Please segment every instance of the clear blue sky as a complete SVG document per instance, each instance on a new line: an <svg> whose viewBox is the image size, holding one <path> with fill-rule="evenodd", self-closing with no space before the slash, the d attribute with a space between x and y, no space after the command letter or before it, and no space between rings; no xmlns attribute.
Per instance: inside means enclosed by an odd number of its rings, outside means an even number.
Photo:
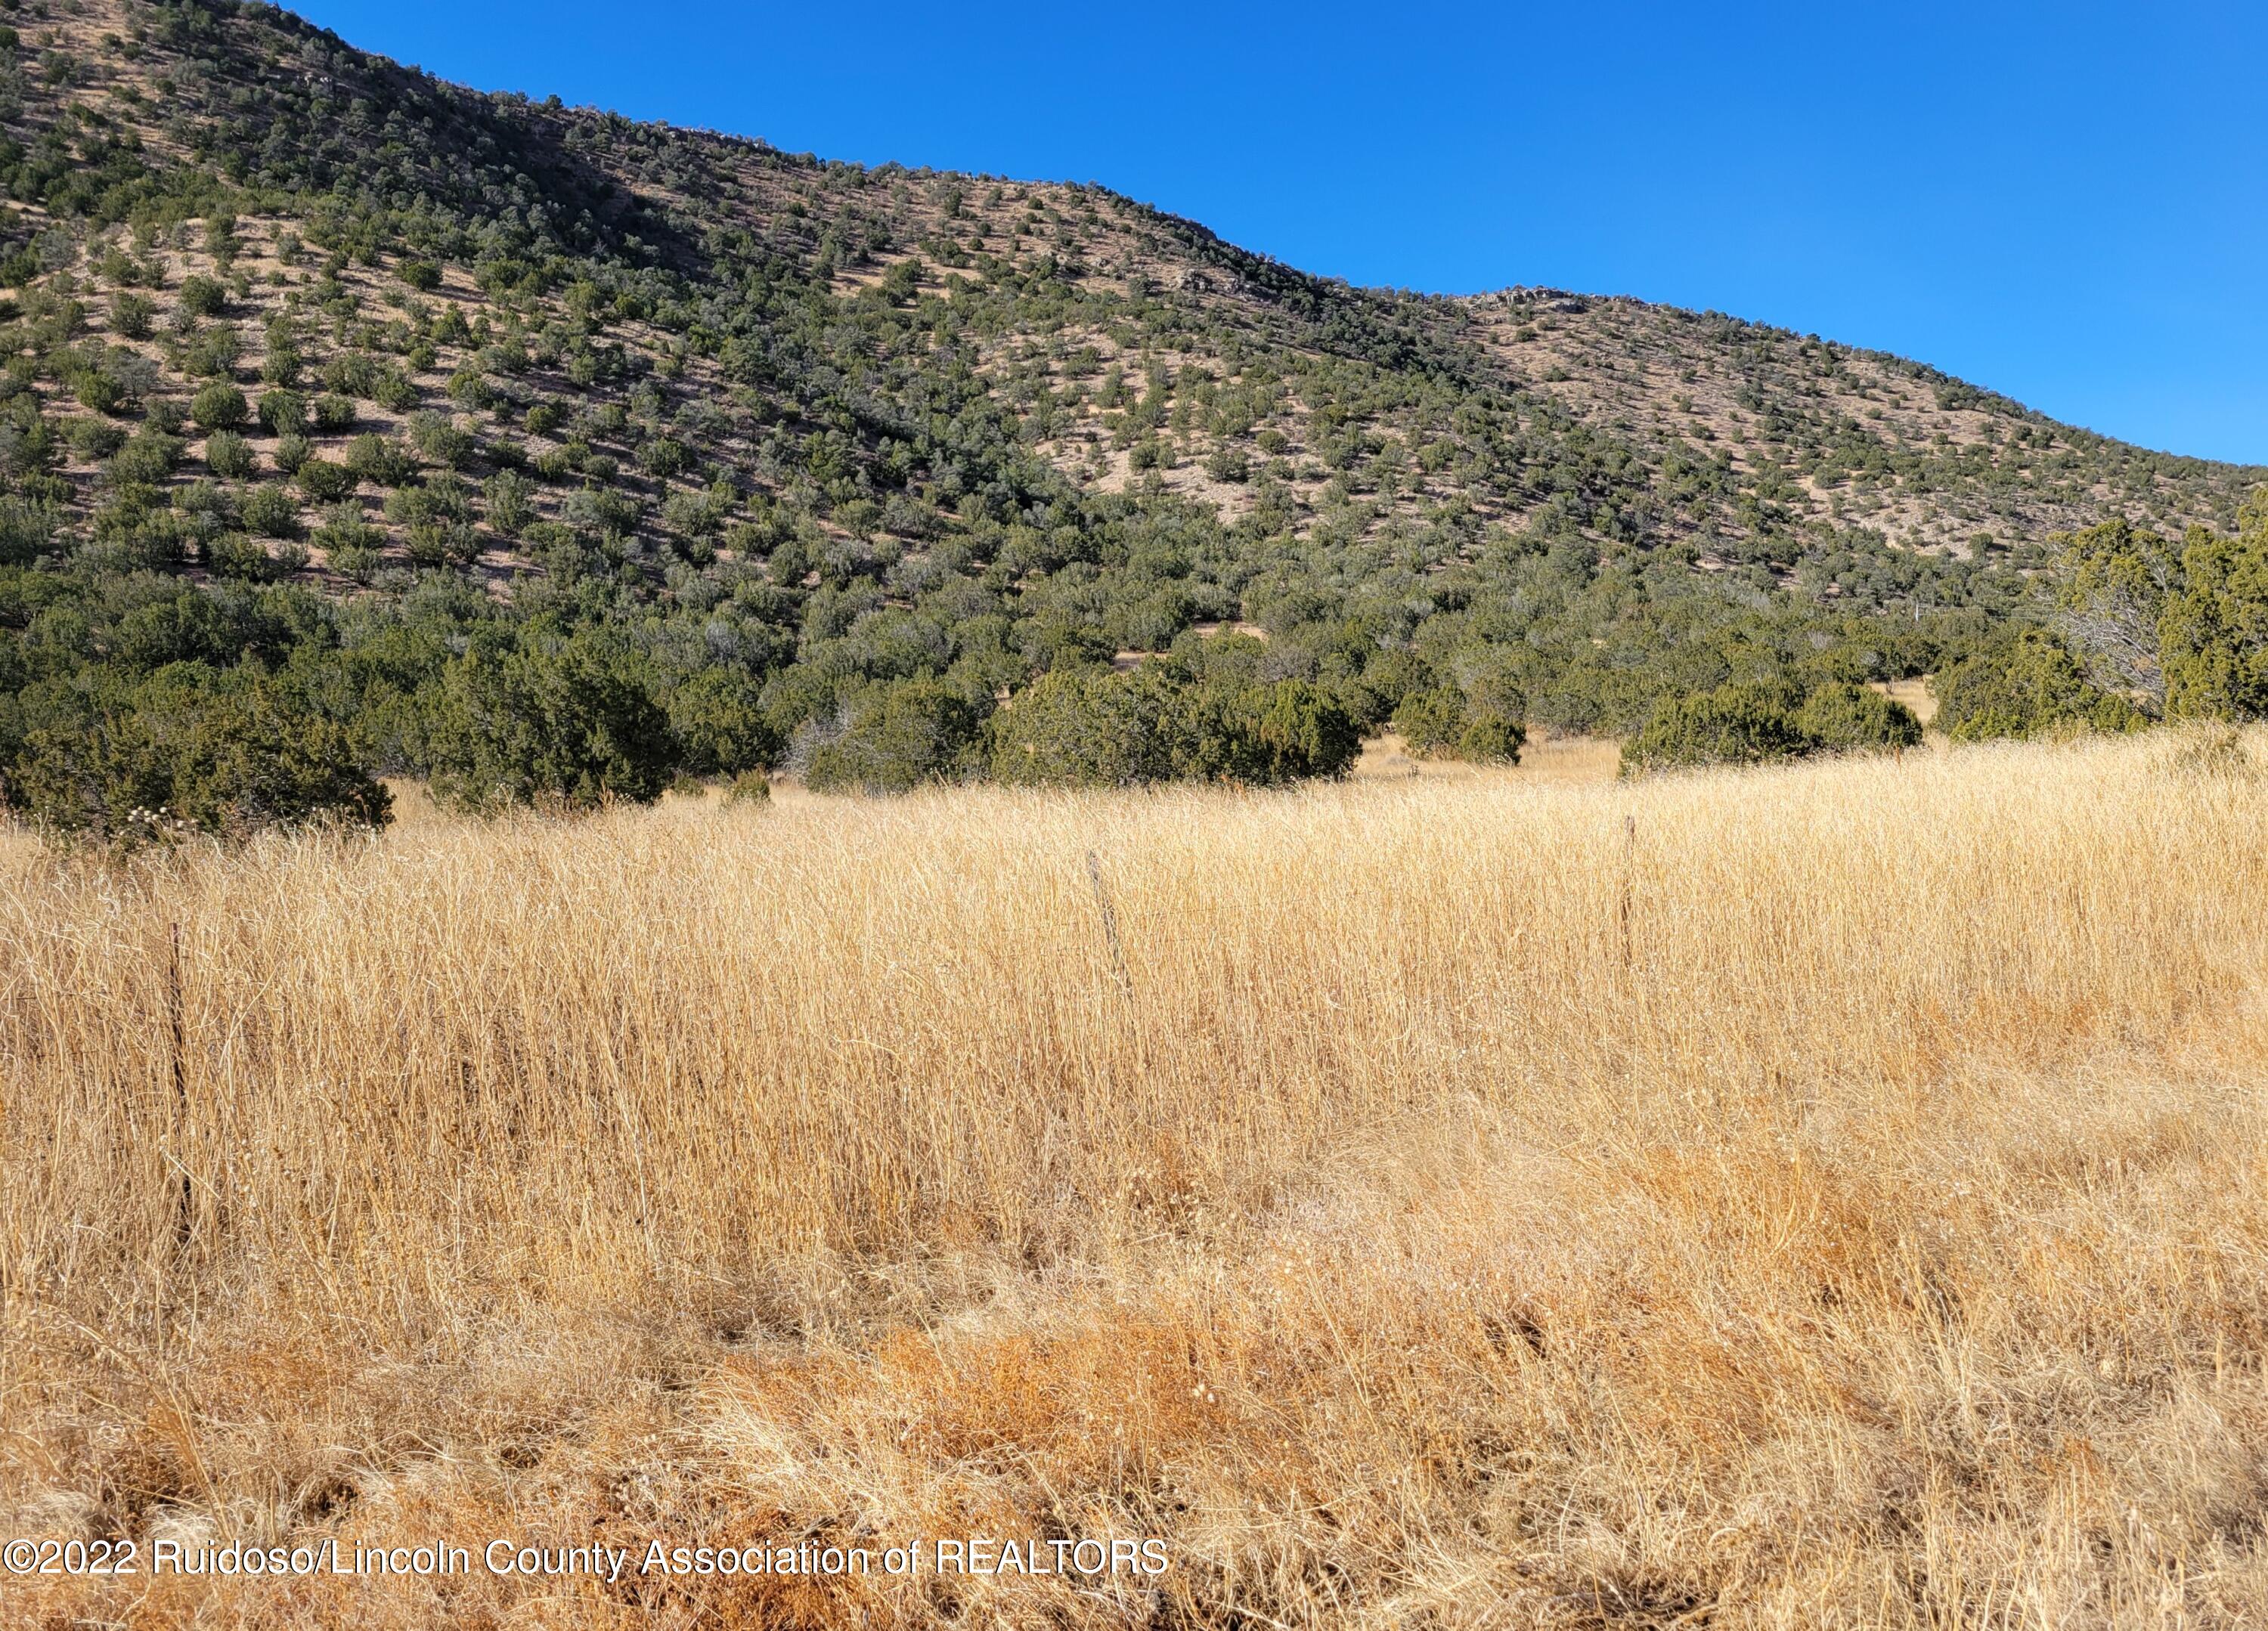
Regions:
<svg viewBox="0 0 2268 1631"><path fill-rule="evenodd" d="M597 4L593 0L308 0L303 11L355 42L456 80L739 133L828 157L1102 183L1301 268L1365 283L1453 292L1536 283L1710 308L1920 358L2074 422L2158 448L2268 464L2268 11L2259 4Z"/></svg>

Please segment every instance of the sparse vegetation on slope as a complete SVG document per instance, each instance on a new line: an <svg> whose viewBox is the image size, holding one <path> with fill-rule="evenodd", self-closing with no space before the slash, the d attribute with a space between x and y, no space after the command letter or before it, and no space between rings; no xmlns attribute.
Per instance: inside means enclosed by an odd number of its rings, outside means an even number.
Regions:
<svg viewBox="0 0 2268 1631"><path fill-rule="evenodd" d="M563 760L539 721L504 720L519 760L482 768L481 798L642 798L671 778L835 764L842 785L899 786L1001 765L977 738L999 705L1047 674L1094 675L1172 651L1157 683L1220 669L1204 633L1243 622L1268 640L1246 683L1310 685L1364 729L1397 716L1426 753L1503 758L1528 724L1618 735L1723 686L1878 685L1954 667L2050 614L2052 537L2115 518L2158 533L2228 527L2257 471L2147 453L2071 429L1911 363L1717 316L1530 289L1462 300L1357 290L1275 265L1103 189L823 162L745 141L448 85L363 53L280 11L219 0L23 0L0 55L0 782L9 801L63 827L125 830L88 778L58 804L19 758L32 736L92 741L119 713L216 700L284 671L364 772L459 776L450 720L470 688L599 646L663 730L653 764ZM240 831L254 812L200 805L199 825ZM1155 742L1140 763L1221 763ZM351 798L298 813L361 819Z"/></svg>
<svg viewBox="0 0 2268 1631"><path fill-rule="evenodd" d="M2238 1624L2268 1613L2258 1528L2268 1205L2260 1179L2268 894L2261 740L2157 735L1532 791L1508 782L1080 796L981 790L892 802L617 811L578 824L419 819L381 835L182 848L122 873L0 837L0 1047L10 1084L0 1122L0 1529L381 1543L496 1533L539 1543L901 1542L911 1535L1161 1536L1174 1561L1161 1579L717 1580L0 1583L26 1623L703 1624L1850 1626Z"/></svg>

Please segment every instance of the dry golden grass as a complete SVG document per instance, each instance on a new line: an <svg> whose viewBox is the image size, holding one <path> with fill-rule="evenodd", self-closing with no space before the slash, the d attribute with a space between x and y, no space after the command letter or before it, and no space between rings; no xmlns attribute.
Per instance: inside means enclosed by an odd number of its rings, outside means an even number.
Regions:
<svg viewBox="0 0 2268 1631"><path fill-rule="evenodd" d="M1616 781L1620 770L1620 744L1615 739L1582 736L1566 736L1533 728L1516 765L1479 764L1447 759L1420 759L1412 755L1399 735L1389 731L1367 740L1351 774L1358 780L1409 780L1421 778L1470 782L1498 782L1524 786L1594 785Z"/></svg>
<svg viewBox="0 0 2268 1631"><path fill-rule="evenodd" d="M880 1547L920 1535L1163 1536L1174 1565L1160 1578L258 1582L0 1580L0 1621L153 1625L2218 1626L2268 1619L2268 789L2241 754L2160 738L1572 788L1425 780L1264 796L950 794L868 804L812 799L477 827L429 815L368 842L308 839L107 873L0 836L0 1533L630 1544L823 1537Z"/></svg>

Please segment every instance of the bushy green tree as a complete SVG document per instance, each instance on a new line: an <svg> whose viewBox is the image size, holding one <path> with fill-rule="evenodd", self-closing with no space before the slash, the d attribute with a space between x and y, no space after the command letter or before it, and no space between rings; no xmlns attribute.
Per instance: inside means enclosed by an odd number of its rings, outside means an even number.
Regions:
<svg viewBox="0 0 2268 1631"><path fill-rule="evenodd" d="M1812 688L1794 716L1797 727L1825 750L1834 752L1902 749L1919 746L1925 735L1918 717L1904 704L1867 687L1850 682L1832 682Z"/></svg>
<svg viewBox="0 0 2268 1631"><path fill-rule="evenodd" d="M295 479L310 501L324 504L335 503L354 493L357 481L356 474L343 465L318 458L311 458L298 469Z"/></svg>
<svg viewBox="0 0 2268 1631"><path fill-rule="evenodd" d="M734 776L769 770L777 760L783 744L762 707L762 684L742 668L719 664L698 671L672 689L666 702L669 722L680 747L681 768L694 775Z"/></svg>
<svg viewBox="0 0 2268 1631"><path fill-rule="evenodd" d="M272 455L276 468L287 475L295 474L303 465L314 456L313 444L306 437L298 434L285 434L277 438Z"/></svg>
<svg viewBox="0 0 2268 1631"><path fill-rule="evenodd" d="M926 783L963 779L976 769L984 710L961 691L937 680L917 680L883 687L855 706L839 731L812 746L806 773L806 783L817 791L900 793Z"/></svg>
<svg viewBox="0 0 2268 1631"><path fill-rule="evenodd" d="M1392 714L1394 726L1408 747L1420 757L1454 759L1475 762L1516 762L1526 741L1525 724L1510 699L1489 695L1473 697L1455 684L1436 684L1407 693Z"/></svg>
<svg viewBox="0 0 2268 1631"><path fill-rule="evenodd" d="M383 487L400 487L415 478L416 463L409 451L387 437L368 433L355 437L346 450L344 463L358 478Z"/></svg>
<svg viewBox="0 0 2268 1631"><path fill-rule="evenodd" d="M1286 680L1246 693L1241 702L1251 716L1253 735L1265 768L1255 780L1273 784L1314 777L1334 778L1344 775L1361 753L1360 726L1336 697L1322 687L1304 680Z"/></svg>
<svg viewBox="0 0 2268 1631"><path fill-rule="evenodd" d="M2166 705L2166 687L2160 627L2169 597L2179 594L2183 571L2183 551L2155 533L2117 518L2058 540L2064 578L2058 598L2066 635L2085 671L2102 687L2134 694L2155 710Z"/></svg>
<svg viewBox="0 0 2268 1631"><path fill-rule="evenodd" d="M413 415L409 426L412 440L421 455L435 465L460 470L470 464L476 444L473 437L439 413L424 412Z"/></svg>
<svg viewBox="0 0 2268 1631"><path fill-rule="evenodd" d="M1432 684L1405 693L1391 715L1394 728L1411 752L1424 758L1446 753L1454 749L1464 731L1465 706L1463 694L1453 685Z"/></svg>
<svg viewBox="0 0 2268 1631"><path fill-rule="evenodd" d="M47 510L14 496L0 496L0 567L18 567L31 564L49 549L54 540L53 518Z"/></svg>
<svg viewBox="0 0 2268 1631"><path fill-rule="evenodd" d="M1121 786L1169 779L1177 768L1177 686L1150 664L1128 673L1094 667L1053 670L1015 694L991 719L989 765L994 779L1014 785Z"/></svg>
<svg viewBox="0 0 2268 1631"><path fill-rule="evenodd" d="M2063 642L2049 630L2034 628L1990 642L1938 676L1933 685L1940 704L1936 724L1955 741L1975 741L2003 737L2029 737L2071 730L2130 731L2147 724L2146 716L2128 698L2104 691L2088 680Z"/></svg>
<svg viewBox="0 0 2268 1631"><path fill-rule="evenodd" d="M1096 668L1054 670L1016 695L993 720L989 762L995 778L1014 783L1093 786L1123 785L1170 779L1226 780L1262 786L1342 775L1360 752L1361 725L1331 692L1306 680L1242 684L1230 677L1197 678L1172 664L1148 663L1125 673Z"/></svg>
<svg viewBox="0 0 2268 1631"><path fill-rule="evenodd" d="M48 830L129 848L191 831L236 840L264 827L329 820L378 827L390 819L390 796L367 770L368 750L358 731L330 716L300 685L251 668L218 671L193 662L173 664L135 683L115 676L36 699L4 783L9 806Z"/></svg>
<svg viewBox="0 0 2268 1631"><path fill-rule="evenodd" d="M490 477L483 487L489 524L502 536L516 538L535 516L530 499L530 483L515 471L503 470Z"/></svg>
<svg viewBox="0 0 2268 1631"><path fill-rule="evenodd" d="M113 487L161 483L170 477L182 453L181 440L149 423L139 428L107 462L106 471Z"/></svg>
<svg viewBox="0 0 2268 1631"><path fill-rule="evenodd" d="M2157 621L2169 713L2175 716L2243 720L2268 717L2268 511L2255 511L2236 538L2221 538L2201 531L2192 536L2182 556L2183 576L2179 590L2167 598Z"/></svg>
<svg viewBox="0 0 2268 1631"><path fill-rule="evenodd" d="M549 641L532 631L519 644L499 650L479 645L450 664L425 704L424 748L435 796L453 807L484 813L521 804L584 811L613 801L651 803L664 790L676 768L676 749L666 715L653 698L648 666L617 640L594 631Z"/></svg>
<svg viewBox="0 0 2268 1631"><path fill-rule="evenodd" d="M204 546L205 562L218 577L248 583L267 584L276 583L305 565L308 557L305 546L286 540L272 548L239 533L227 532L210 538Z"/></svg>
<svg viewBox="0 0 2268 1631"><path fill-rule="evenodd" d="M1796 722L1797 703L1784 687L1729 684L1705 694L1672 699L1660 705L1642 730L1623 745L1622 763L1625 771L1715 764L1755 764L1797 757L1815 751L1819 744Z"/></svg>
<svg viewBox="0 0 2268 1631"><path fill-rule="evenodd" d="M1469 762L1509 764L1517 763L1527 742L1524 724L1503 710L1483 706L1469 707L1465 726L1458 740L1456 758Z"/></svg>
<svg viewBox="0 0 2268 1631"><path fill-rule="evenodd" d="M122 291L113 297L111 311L111 327L113 331L122 338L140 340L150 335L155 307L147 298L130 291Z"/></svg>

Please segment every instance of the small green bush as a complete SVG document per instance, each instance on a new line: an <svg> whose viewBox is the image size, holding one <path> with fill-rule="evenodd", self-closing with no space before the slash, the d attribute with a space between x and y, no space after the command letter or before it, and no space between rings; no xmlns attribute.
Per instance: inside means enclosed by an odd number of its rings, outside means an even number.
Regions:
<svg viewBox="0 0 2268 1631"><path fill-rule="evenodd" d="M290 388L298 385L305 364L303 356L297 347L284 342L269 345L263 356L260 371L261 379L274 386Z"/></svg>
<svg viewBox="0 0 2268 1631"><path fill-rule="evenodd" d="M154 305L146 297L129 291L122 291L112 298L110 328L123 339L145 340L151 334L154 314Z"/></svg>
<svg viewBox="0 0 2268 1631"><path fill-rule="evenodd" d="M473 437L439 414L423 413L413 416L409 425L412 440L419 453L434 465L460 470L471 462L477 445Z"/></svg>
<svg viewBox="0 0 2268 1631"><path fill-rule="evenodd" d="M322 370L322 383L328 392L352 397L372 397L380 383L382 370L376 359L360 350L342 350L331 356Z"/></svg>
<svg viewBox="0 0 2268 1631"><path fill-rule="evenodd" d="M500 472L488 479L483 489L487 518L491 527L503 537L517 537L534 517L529 485L526 478L508 470Z"/></svg>
<svg viewBox="0 0 2268 1631"><path fill-rule="evenodd" d="M106 467L107 480L114 486L160 484L169 479L182 452L181 440L146 422L110 458Z"/></svg>
<svg viewBox="0 0 2268 1631"><path fill-rule="evenodd" d="M251 415L244 393L232 384L217 380L200 388L190 402L190 416L199 428L209 431L217 430L237 430L244 427Z"/></svg>
<svg viewBox="0 0 2268 1631"><path fill-rule="evenodd" d="M254 461L250 445L243 436L231 430L216 430L207 437L204 454L207 466L215 475L232 480L242 479L252 473Z"/></svg>
<svg viewBox="0 0 2268 1631"><path fill-rule="evenodd" d="M293 474L313 455L313 444L306 436L298 434L287 434L278 438L273 455L277 468L287 475Z"/></svg>
<svg viewBox="0 0 2268 1631"><path fill-rule="evenodd" d="M468 522L438 517L415 522L407 529L406 549L412 562L422 567L469 566L478 559L482 547L479 535Z"/></svg>
<svg viewBox="0 0 2268 1631"><path fill-rule="evenodd" d="M414 478L416 464L408 451L388 438L368 433L355 437L346 450L344 464L361 479L386 488L400 487Z"/></svg>
<svg viewBox="0 0 2268 1631"><path fill-rule="evenodd" d="M374 547L355 544L343 544L328 552L328 562L333 569L357 584L368 584L385 562L379 550Z"/></svg>
<svg viewBox="0 0 2268 1631"><path fill-rule="evenodd" d="M359 583L367 583L382 562L383 534L367 521L358 505L349 501L331 505L313 533L312 541L324 548L330 568Z"/></svg>
<svg viewBox="0 0 2268 1631"><path fill-rule="evenodd" d="M419 393L415 385L400 373L390 371L379 377L367 396L388 412L400 413L411 408L419 400Z"/></svg>
<svg viewBox="0 0 2268 1631"><path fill-rule="evenodd" d="M126 393L122 385L114 378L98 371L86 371L77 376L74 388L74 395L80 405L97 414L108 415L118 412L126 400Z"/></svg>
<svg viewBox="0 0 2268 1631"><path fill-rule="evenodd" d="M65 422L64 439L77 457L97 463L114 455L127 442L126 433L115 425L98 418L76 418Z"/></svg>
<svg viewBox="0 0 2268 1631"><path fill-rule="evenodd" d="M692 463L692 452L683 443L669 437L659 437L647 443L639 452L640 462L648 474L665 480L687 469Z"/></svg>
<svg viewBox="0 0 2268 1631"><path fill-rule="evenodd" d="M242 352L241 338L232 327L221 326L206 330L191 339L182 349L182 369L193 378L226 378L232 374Z"/></svg>
<svg viewBox="0 0 2268 1631"><path fill-rule="evenodd" d="M354 491L357 482L356 474L343 465L312 457L300 467L296 474L297 481L311 501L320 503L331 503L345 498Z"/></svg>
<svg viewBox="0 0 2268 1631"><path fill-rule="evenodd" d="M180 289L180 305L184 311L200 318L217 317L226 307L227 298L224 286L208 275L194 274L184 280Z"/></svg>
<svg viewBox="0 0 2268 1631"><path fill-rule="evenodd" d="M272 389L262 393L257 404L257 415L261 423L273 435L300 434L307 426L307 415L305 399L296 392L286 389Z"/></svg>
<svg viewBox="0 0 2268 1631"><path fill-rule="evenodd" d="M296 539L300 533L299 505L288 489L278 483L263 483L252 488L243 502L242 511L247 525L261 536L280 540Z"/></svg>
<svg viewBox="0 0 2268 1631"><path fill-rule="evenodd" d="M303 549L297 558L281 552L274 552L258 540L236 533L225 533L211 540L204 547L208 566L218 576L254 583L272 583L279 580L304 565L306 558Z"/></svg>
<svg viewBox="0 0 2268 1631"><path fill-rule="evenodd" d="M477 367L460 368L450 377L445 387L452 401L468 411L476 412L486 409L495 400L494 391Z"/></svg>

